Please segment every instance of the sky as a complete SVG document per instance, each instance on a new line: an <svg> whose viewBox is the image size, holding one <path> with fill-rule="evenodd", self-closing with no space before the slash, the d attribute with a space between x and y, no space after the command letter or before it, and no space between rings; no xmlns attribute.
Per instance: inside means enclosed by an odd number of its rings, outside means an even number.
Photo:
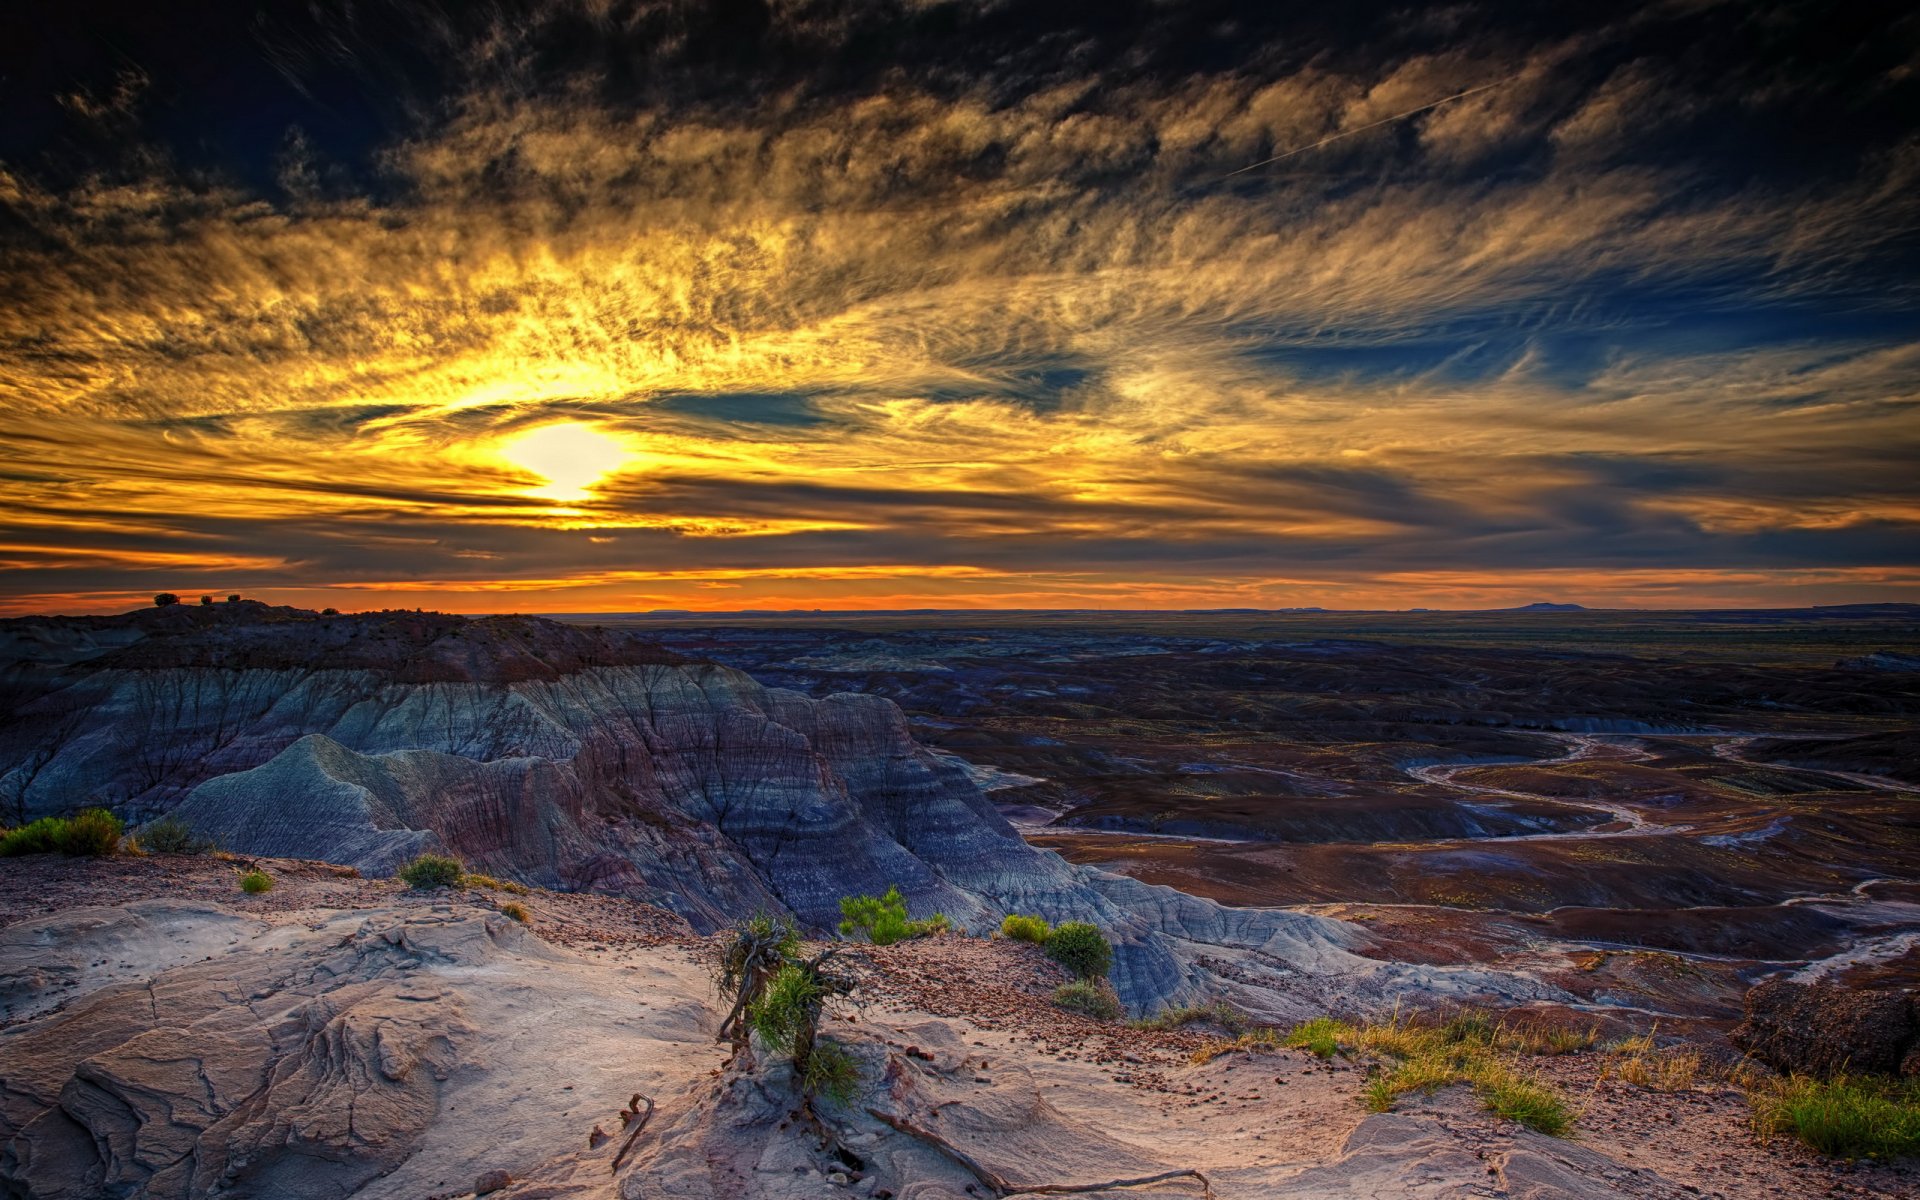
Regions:
<svg viewBox="0 0 1920 1200"><path fill-rule="evenodd" d="M772 608L1496 607L1539 601L1670 608L1920 600L1920 19L1908 5L1744 2L1452 4L800 0L111 4L22 0L0 14L0 613L122 611L164 590L354 609L557 612Z"/></svg>

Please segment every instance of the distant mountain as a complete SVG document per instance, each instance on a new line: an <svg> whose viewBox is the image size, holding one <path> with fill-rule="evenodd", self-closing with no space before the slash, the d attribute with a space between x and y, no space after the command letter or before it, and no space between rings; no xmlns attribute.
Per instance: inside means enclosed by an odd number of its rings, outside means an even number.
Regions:
<svg viewBox="0 0 1920 1200"><path fill-rule="evenodd" d="M1495 611L1528 612L1565 612L1586 611L1585 606L1569 603L1536 602L1527 605Z"/></svg>

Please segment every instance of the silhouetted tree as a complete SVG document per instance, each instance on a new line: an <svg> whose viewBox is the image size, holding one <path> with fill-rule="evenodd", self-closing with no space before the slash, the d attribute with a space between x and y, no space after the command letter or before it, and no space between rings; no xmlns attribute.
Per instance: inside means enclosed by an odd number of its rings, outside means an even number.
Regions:
<svg viewBox="0 0 1920 1200"><path fill-rule="evenodd" d="M212 606L214 602L210 595L203 595L200 600L201 606Z"/></svg>
<svg viewBox="0 0 1920 1200"><path fill-rule="evenodd" d="M154 600L155 606L164 607L179 603L179 596L175 594L163 592L155 595Z"/></svg>
<svg viewBox="0 0 1920 1200"><path fill-rule="evenodd" d="M230 594L227 598L227 603L237 603L241 600L241 596L238 594Z"/></svg>

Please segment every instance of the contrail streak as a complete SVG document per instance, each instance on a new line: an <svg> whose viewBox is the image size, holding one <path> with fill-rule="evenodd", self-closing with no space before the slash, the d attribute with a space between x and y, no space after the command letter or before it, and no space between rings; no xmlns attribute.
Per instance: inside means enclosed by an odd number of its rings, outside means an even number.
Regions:
<svg viewBox="0 0 1920 1200"><path fill-rule="evenodd" d="M1514 75L1460 92L1350 130L1338 132L1309 145L1298 147L1223 175L1219 179L1227 179L1327 145L1331 143L1432 109L1444 104L1511 83L1520 76Z"/></svg>

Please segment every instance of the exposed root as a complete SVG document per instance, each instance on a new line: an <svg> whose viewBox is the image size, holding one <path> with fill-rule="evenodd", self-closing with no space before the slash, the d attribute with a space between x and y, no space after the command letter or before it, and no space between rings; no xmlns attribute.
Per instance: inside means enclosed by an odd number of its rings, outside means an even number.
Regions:
<svg viewBox="0 0 1920 1200"><path fill-rule="evenodd" d="M632 1126L625 1142L613 1161L611 1171L616 1174L639 1136L655 1111L655 1101L636 1092L630 1100L628 1108L621 1112L623 1124ZM645 1104L644 1113L639 1106L643 1100Z"/></svg>

